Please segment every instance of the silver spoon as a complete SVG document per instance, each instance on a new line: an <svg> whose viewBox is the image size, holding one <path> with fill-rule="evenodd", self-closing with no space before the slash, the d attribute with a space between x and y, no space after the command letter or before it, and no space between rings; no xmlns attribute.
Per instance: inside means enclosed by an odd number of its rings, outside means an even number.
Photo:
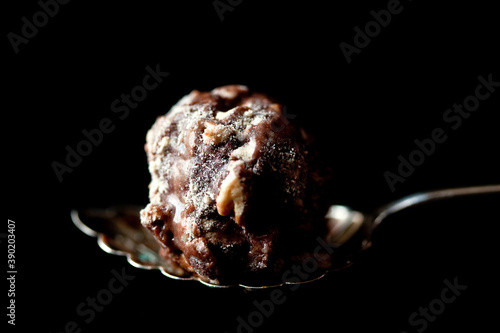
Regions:
<svg viewBox="0 0 500 333"><path fill-rule="evenodd" d="M296 279L290 280L285 279L274 284L262 285L240 284L224 285L200 276L194 276L158 254L160 246L150 233L140 223L139 212L142 207L134 206L118 206L105 209L90 209L82 211L72 210L71 215L72 220L79 229L88 235L97 238L99 246L106 252L117 255L126 256L129 263L138 268L154 270L158 269L167 277L179 280L194 280L211 287L226 288L238 286L247 289L262 289L287 285L309 283L324 277L330 272L343 269L351 265L351 256L344 257L332 267L324 270L316 269L315 274L308 278L300 280ZM381 207L371 214L364 214L342 205L331 205L326 215L328 230L326 241L331 248L342 250L347 247L353 254L368 249L372 244L372 234L387 216L411 207L438 200L454 198L479 194L500 193L500 185L486 185L482 186L464 187L421 192L409 195ZM356 244L352 247L353 240Z"/></svg>

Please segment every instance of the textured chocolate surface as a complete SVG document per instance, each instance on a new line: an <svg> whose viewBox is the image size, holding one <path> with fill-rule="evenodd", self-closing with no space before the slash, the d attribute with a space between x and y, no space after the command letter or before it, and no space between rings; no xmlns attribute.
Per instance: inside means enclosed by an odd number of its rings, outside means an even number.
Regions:
<svg viewBox="0 0 500 333"><path fill-rule="evenodd" d="M282 106L264 95L249 92L246 86L232 85L217 88L209 92L194 91L184 97L165 115L159 117L147 135L146 151L152 180L150 186L150 204L141 211L141 223L151 231L162 245L162 255L187 271L217 282L235 281L243 279L278 276L292 257L298 256L315 241L315 236L323 232L326 207L320 202L322 179L316 166L313 152L308 150L307 133L290 124L283 114Z"/></svg>

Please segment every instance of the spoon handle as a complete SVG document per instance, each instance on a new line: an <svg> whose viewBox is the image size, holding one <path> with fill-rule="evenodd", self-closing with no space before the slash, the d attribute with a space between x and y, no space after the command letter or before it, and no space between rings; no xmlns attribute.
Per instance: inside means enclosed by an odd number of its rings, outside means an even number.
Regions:
<svg viewBox="0 0 500 333"><path fill-rule="evenodd" d="M489 185L465 187L453 188L421 192L409 195L394 201L380 208L376 213L371 226L372 231L389 215L414 206L424 203L435 201L440 199L444 199L460 197L479 194L496 193L500 193L500 184L496 185Z"/></svg>

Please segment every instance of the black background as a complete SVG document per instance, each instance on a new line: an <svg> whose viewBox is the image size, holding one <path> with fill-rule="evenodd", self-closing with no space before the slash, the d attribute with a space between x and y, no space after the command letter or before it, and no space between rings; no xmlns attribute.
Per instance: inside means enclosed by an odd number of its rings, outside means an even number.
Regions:
<svg viewBox="0 0 500 333"><path fill-rule="evenodd" d="M143 147L146 133L158 115L165 114L174 102L193 89L208 90L220 85L236 83L276 96L299 121L321 139L324 155L335 172L333 203L349 205L364 212L410 193L437 188L499 183L498 90L454 131L441 119L446 110L475 92L479 74L499 82L498 21L493 6L473 2L438 4L428 1L402 1L403 10L348 63L338 45L342 42L353 43L355 25L362 28L373 19L369 12L387 8L387 1L298 2L243 1L219 18L212 1L196 2L103 2L75 1L60 6L58 13L15 53L7 37L3 38L6 72L3 103L6 155L6 216L16 222L16 329L28 328L43 332L62 332L69 321L75 321L83 332L130 331L137 324L145 331L187 331L236 332L239 317L246 319L256 308L252 301L269 299L269 291L257 292L211 289L195 282L173 281L156 272L135 269L123 258L104 253L92 238L80 232L70 221L71 208L105 207L125 203L147 205L149 176ZM416 331L407 317L440 296L446 279L467 285L467 289L426 328L425 332L451 332L467 327L480 331L497 324L497 253L498 197L493 195L421 207L395 216L382 227L375 247L360 257L353 267L294 291L284 288L286 299L255 331L307 332ZM385 171L397 172L399 154L406 156L416 148L413 140L429 138L433 128L444 128L449 138L392 193L383 175ZM96 128L103 117L111 119L116 128L59 183L50 163L64 162L67 145L74 147L83 139L82 130ZM122 121L111 110L110 103L142 82L146 66L156 67L171 74ZM75 312L78 305L108 286L114 268L136 278L89 322ZM30 19L40 8L36 1L26 1L5 11L5 37L10 32L20 34L23 15Z"/></svg>

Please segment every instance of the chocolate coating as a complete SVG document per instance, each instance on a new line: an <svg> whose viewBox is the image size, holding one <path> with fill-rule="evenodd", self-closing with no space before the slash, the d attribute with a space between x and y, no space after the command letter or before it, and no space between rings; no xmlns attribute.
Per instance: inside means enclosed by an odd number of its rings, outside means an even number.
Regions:
<svg viewBox="0 0 500 333"><path fill-rule="evenodd" d="M193 91L182 99L165 115L159 117L147 135L146 151L152 180L150 184L150 202L141 212L141 223L153 233L162 246L162 255L191 274L196 274L214 282L232 282L244 279L278 277L291 257L299 255L323 232L326 207L321 200L321 186L324 180L314 159L315 154L309 150L307 133L291 124L284 116L282 106L263 94L250 93L247 87L239 85L218 87L210 92Z"/></svg>

